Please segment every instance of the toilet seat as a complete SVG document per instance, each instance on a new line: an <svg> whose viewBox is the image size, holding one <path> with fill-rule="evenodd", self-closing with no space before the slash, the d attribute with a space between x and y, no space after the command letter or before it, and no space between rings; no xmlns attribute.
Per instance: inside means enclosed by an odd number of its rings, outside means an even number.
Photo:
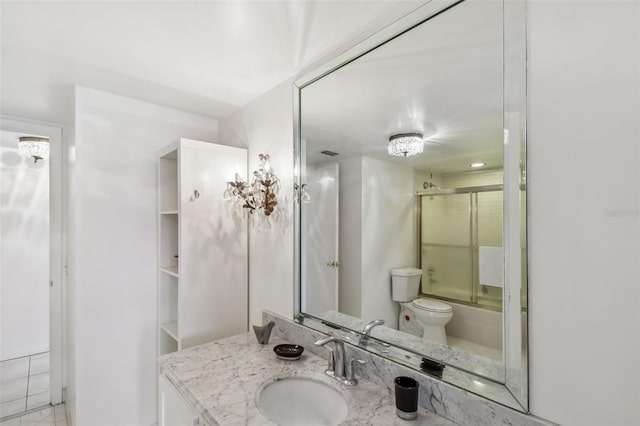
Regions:
<svg viewBox="0 0 640 426"><path fill-rule="evenodd" d="M420 310L425 311L440 313L447 313L452 312L452 307L445 303L430 299L424 298L420 298L412 301L411 305L415 308Z"/></svg>

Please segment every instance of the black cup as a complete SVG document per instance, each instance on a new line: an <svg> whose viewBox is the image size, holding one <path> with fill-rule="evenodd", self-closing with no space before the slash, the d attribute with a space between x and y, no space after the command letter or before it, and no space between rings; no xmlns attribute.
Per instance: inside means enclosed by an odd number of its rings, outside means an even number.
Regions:
<svg viewBox="0 0 640 426"><path fill-rule="evenodd" d="M399 376L394 379L395 389L396 413L399 417L405 420L412 420L417 418L418 395L419 383L411 377Z"/></svg>

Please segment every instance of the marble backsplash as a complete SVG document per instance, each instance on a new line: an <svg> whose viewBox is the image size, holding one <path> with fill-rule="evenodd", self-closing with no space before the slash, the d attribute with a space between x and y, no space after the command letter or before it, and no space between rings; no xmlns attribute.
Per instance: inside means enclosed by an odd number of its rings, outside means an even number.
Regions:
<svg viewBox="0 0 640 426"><path fill-rule="evenodd" d="M412 377L420 383L419 404L425 408L460 425L467 426L490 426L499 425L536 426L551 426L555 424L534 416L514 410L481 397L389 360L349 344L345 345L347 358L355 357L367 361L364 366L356 365L356 371L357 375L386 388L393 392L393 379L398 376L407 376ZM263 311L263 324L272 320L276 322L272 333L287 341L303 345L305 349L324 358L329 358L326 350L313 344L318 339L326 335L268 311Z"/></svg>
<svg viewBox="0 0 640 426"><path fill-rule="evenodd" d="M420 337L381 325L371 330L371 336L392 344L408 348L417 353L423 354L431 359L439 360L449 365L458 367L481 376L504 381L504 368L502 364L476 354L431 342ZM327 311L316 315L316 317L353 330L362 330L367 323L365 320L335 311ZM456 385L457 381L445 380Z"/></svg>

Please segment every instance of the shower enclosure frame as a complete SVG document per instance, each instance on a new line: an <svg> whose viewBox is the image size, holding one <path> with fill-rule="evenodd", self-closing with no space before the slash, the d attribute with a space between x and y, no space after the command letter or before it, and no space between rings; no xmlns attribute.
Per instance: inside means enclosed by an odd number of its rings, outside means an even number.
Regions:
<svg viewBox="0 0 640 426"><path fill-rule="evenodd" d="M470 300L464 300L446 297L430 293L423 293L421 284L420 291L422 295L462 304L495 311L502 311L502 295L498 306L483 305L478 303L478 293L479 287L477 254L479 249L477 234L478 212L478 193L503 191L503 184L490 184L478 186L464 187L450 189L433 189L415 192L420 201L416 203L417 214L417 234L416 245L417 263L421 270L423 266L422 261L423 257L422 252L423 247L422 236L422 198L425 196L442 196L462 194L469 194L469 249L471 252L471 279ZM452 245L432 244L432 246L463 247L459 245Z"/></svg>

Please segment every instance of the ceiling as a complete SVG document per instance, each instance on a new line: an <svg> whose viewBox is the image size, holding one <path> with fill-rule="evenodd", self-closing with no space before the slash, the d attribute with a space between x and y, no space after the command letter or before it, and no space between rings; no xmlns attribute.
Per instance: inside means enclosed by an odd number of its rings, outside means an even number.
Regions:
<svg viewBox="0 0 640 426"><path fill-rule="evenodd" d="M164 1L86 1L0 2L1 33L1 107L3 113L30 118L64 123L72 94L72 87L77 84L216 118L224 117L304 69L405 15L425 1Z"/></svg>
<svg viewBox="0 0 640 426"><path fill-rule="evenodd" d="M487 168L502 168L503 139L503 78L502 11L500 2L464 2L302 89L301 101L302 139L306 141L307 164L319 164L362 155L441 173L455 173L469 171L471 162L485 162ZM416 132L425 133L425 153L411 157L392 157L386 152L390 134ZM330 157L320 154L322 150L337 152L340 156Z"/></svg>

